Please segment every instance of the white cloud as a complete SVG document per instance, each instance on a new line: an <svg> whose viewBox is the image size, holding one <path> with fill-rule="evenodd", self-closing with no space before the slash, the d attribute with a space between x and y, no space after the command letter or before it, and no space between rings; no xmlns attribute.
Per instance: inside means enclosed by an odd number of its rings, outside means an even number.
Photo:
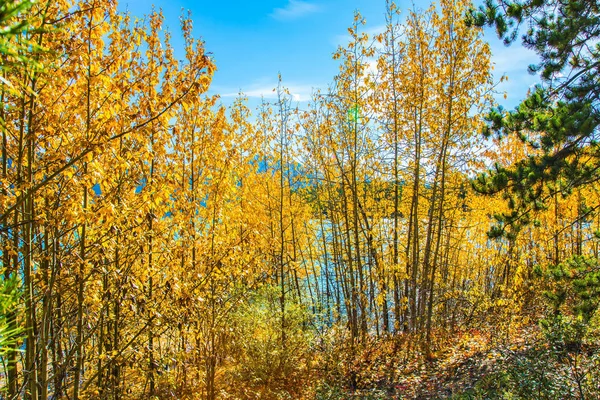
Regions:
<svg viewBox="0 0 600 400"><path fill-rule="evenodd" d="M277 94L274 89L278 86L276 82L270 83L262 83L257 83L249 85L247 88L240 88L241 94L249 98L256 98L273 99L277 98ZM313 85L296 84L288 85L284 84L284 88L287 88L294 102L305 102L310 101L312 93L319 86ZM239 97L240 92L234 92L230 91L219 95L224 98L233 97Z"/></svg>
<svg viewBox="0 0 600 400"><path fill-rule="evenodd" d="M321 9L315 4L300 0L289 0L288 4L284 7L274 9L270 16L275 19L280 20L287 20L296 19L307 15L313 13L317 12Z"/></svg>
<svg viewBox="0 0 600 400"><path fill-rule="evenodd" d="M527 67L531 64L539 63L539 58L533 51L526 48L517 43L507 47L500 43L495 43L491 45L492 57L492 61L495 65L495 72L502 74L521 73L527 73Z"/></svg>
<svg viewBox="0 0 600 400"><path fill-rule="evenodd" d="M530 64L535 64L539 62L539 58L534 51L525 48L518 42L507 47L499 40L494 37L491 34L486 36L490 43L492 54L491 60L494 64L494 76L497 81L501 76L506 75L508 79L497 86L497 90L501 93L496 97L499 103L506 106L510 109L517 105L519 101L525 97L529 89L539 82L539 75L530 75L527 69ZM502 99L505 91L507 95L507 99Z"/></svg>
<svg viewBox="0 0 600 400"><path fill-rule="evenodd" d="M367 61L367 65L366 72L368 75L377 75L379 71L378 70L378 63L376 59L371 59Z"/></svg>

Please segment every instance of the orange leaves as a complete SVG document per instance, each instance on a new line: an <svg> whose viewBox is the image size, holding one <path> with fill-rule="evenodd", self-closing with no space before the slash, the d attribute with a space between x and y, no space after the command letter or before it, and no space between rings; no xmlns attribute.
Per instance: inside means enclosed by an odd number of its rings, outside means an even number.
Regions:
<svg viewBox="0 0 600 400"><path fill-rule="evenodd" d="M37 86L31 85L33 75L27 77L27 84L36 89L35 97L25 91L26 101L12 94L3 96L6 143L2 159L4 170L0 195L3 233L8 223L26 227L32 234L25 242L24 228L10 229L9 236L1 236L1 254L20 256L9 267L15 271L22 270L23 259L31 260L33 301L48 301L50 295L61 296L63 315L52 315L42 306L36 308L40 321L52 319L59 326L65 326L66 339L59 330L56 338L39 338L89 355L104 363L113 363L112 354L124 355L136 371L144 371L148 364L132 356L132 348L142 348L146 334L167 324L165 314L178 315L178 310L159 292L171 276L185 273L180 268L190 268L190 248L206 254L207 241L193 238L204 233L206 188L201 172L222 158L219 139L226 125L223 115L215 119L210 110L217 100L200 98L208 90L215 67L213 62L204 52L202 42L190 39L188 23L183 29L190 46L186 50L186 64L175 61L168 34L162 32L163 17L157 13L150 15L149 24L132 23L128 17L116 12L116 2L101 0L73 5L61 2L48 2L48 21L61 20L61 29L44 31L43 41L51 51L39 57L48 68L35 76ZM203 145L194 146L193 167L189 155L180 166L181 148L172 147L172 123L188 135L190 126L198 132L211 125L213 132L204 131ZM182 254L172 250L183 237L190 244ZM76 365L72 354L66 359L55 359L53 365ZM96 369L92 362L82 361L76 371ZM94 383L73 378L74 373L68 372L70 380L93 388ZM195 186L192 197L186 190L191 180ZM82 338L74 348L69 339L78 336ZM22 79L21 71L12 71L15 78ZM16 243L17 249L7 248L6 243ZM212 143L211 133L215 134L218 143ZM178 218L184 210L187 218Z"/></svg>

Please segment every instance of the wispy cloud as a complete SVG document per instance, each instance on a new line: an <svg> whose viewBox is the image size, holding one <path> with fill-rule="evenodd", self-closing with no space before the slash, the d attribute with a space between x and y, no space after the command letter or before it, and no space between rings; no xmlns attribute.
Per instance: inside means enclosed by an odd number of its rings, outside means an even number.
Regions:
<svg viewBox="0 0 600 400"><path fill-rule="evenodd" d="M509 47L504 46L500 41L494 38L489 41L491 46L492 56L492 61L494 64L494 76L497 81L504 74L508 79L498 85L497 89L500 93L497 97L497 101L510 109L517 105L519 101L525 97L529 89L539 82L539 77L536 75L530 75L527 71L527 67L531 64L536 64L539 60L538 56L531 50L527 49L516 43ZM503 98L503 92L506 92L508 98Z"/></svg>
<svg viewBox="0 0 600 400"><path fill-rule="evenodd" d="M502 74L527 73L527 67L531 64L535 64L539 62L539 58L533 51L523 47L517 43L509 47L507 47L500 43L492 43L491 47L492 55L492 60L495 65L495 72Z"/></svg>
<svg viewBox="0 0 600 400"><path fill-rule="evenodd" d="M275 90L277 82L269 83L262 82L249 85L246 89L242 88L240 89L243 95L249 98L255 98L274 99L278 96ZM317 87L316 85L296 84L284 85L288 90L294 101L299 102L305 102L310 101L312 93ZM219 95L224 98L238 97L241 93L230 91Z"/></svg>
<svg viewBox="0 0 600 400"><path fill-rule="evenodd" d="M279 20L290 20L299 18L319 11L321 9L315 4L300 0L289 0L288 4L284 7L280 8L275 8L270 15L273 18Z"/></svg>

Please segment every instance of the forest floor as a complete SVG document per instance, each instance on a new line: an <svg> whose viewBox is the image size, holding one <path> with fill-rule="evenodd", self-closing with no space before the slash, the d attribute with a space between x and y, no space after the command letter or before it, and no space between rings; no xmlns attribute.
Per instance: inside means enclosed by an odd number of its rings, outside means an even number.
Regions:
<svg viewBox="0 0 600 400"><path fill-rule="evenodd" d="M480 348L475 342L473 349L469 349L464 353L447 353L448 358L432 360L424 363L420 369L411 374L402 377L394 391L396 395L401 395L401 398L424 399L431 399L448 398L465 392L475 387L478 382L496 372L501 368L497 362L499 351Z"/></svg>
<svg viewBox="0 0 600 400"><path fill-rule="evenodd" d="M471 332L462 334L453 344L438 352L430 359L416 358L409 362L400 362L401 369L397 368L392 380L387 379L380 381L376 388L358 390L348 398L361 399L465 399L475 398L469 395L477 387L493 385L505 366L503 363L506 358L525 354L531 350L534 345L534 339L539 333L538 327L530 327L512 335L509 339L490 341L490 335L482 332Z"/></svg>

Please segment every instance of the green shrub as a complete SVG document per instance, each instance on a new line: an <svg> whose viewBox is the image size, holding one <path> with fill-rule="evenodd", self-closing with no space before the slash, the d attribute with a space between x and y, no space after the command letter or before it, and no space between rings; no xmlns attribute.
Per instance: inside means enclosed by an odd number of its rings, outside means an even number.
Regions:
<svg viewBox="0 0 600 400"><path fill-rule="evenodd" d="M279 298L279 287L265 286L252 295L249 300L236 311L232 318L235 334L241 340L233 344L235 359L231 371L231 377L243 386L251 388L265 398L295 398L303 390L310 372L311 353L310 348L313 334L309 311L302 305L289 299L286 302L283 321Z"/></svg>

